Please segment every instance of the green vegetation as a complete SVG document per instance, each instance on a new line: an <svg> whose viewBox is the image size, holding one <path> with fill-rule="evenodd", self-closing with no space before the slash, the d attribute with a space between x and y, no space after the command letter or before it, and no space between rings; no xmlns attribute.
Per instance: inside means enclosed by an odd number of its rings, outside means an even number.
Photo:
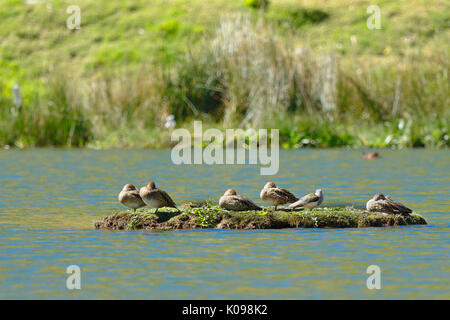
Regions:
<svg viewBox="0 0 450 320"><path fill-rule="evenodd" d="M267 8L269 4L269 0L244 0L243 2L245 6L255 9L263 9Z"/></svg>
<svg viewBox="0 0 450 320"><path fill-rule="evenodd" d="M9 145L21 148L31 146L67 146L101 148L167 148L170 144L170 131L163 128L166 116L174 113L178 127L191 128L193 119L204 121L204 126L223 128L279 128L282 147L288 148L356 146L385 147L446 147L450 146L449 129L449 18L445 0L437 0L430 6L427 0L377 2L381 9L381 30L369 30L366 25L368 1L313 0L306 7L293 0L269 1L162 1L131 0L124 2L100 0L78 0L81 11L81 30L68 30L66 24L68 2L60 0L29 4L21 0L7 0L0 3L0 146ZM20 84L23 106L18 111L14 106L11 88L16 83Z"/></svg>
<svg viewBox="0 0 450 320"><path fill-rule="evenodd" d="M98 229L123 230L163 230L209 228L230 229L268 229L291 228L344 228L377 227L419 224L426 224L425 220L421 215L414 213L406 218L400 215L387 215L380 213L369 213L365 211L352 208L317 208L312 211L269 211L268 207L260 211L228 211L214 205L207 204L200 207L184 207L181 212L170 208L160 209L156 215L154 209L144 209L134 213L127 211L121 211L106 217L101 221L95 222L94 226Z"/></svg>

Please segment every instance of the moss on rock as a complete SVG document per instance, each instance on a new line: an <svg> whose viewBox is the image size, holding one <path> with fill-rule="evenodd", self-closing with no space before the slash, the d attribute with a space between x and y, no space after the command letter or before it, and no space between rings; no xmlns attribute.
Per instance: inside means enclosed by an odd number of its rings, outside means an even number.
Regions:
<svg viewBox="0 0 450 320"><path fill-rule="evenodd" d="M351 208L329 208L323 207L317 208L313 211L295 211L285 210L271 211L268 207L258 211L228 211L217 206L204 203L202 206L190 205L182 205L180 211L170 208L162 208L156 214L154 209L141 209L136 212L126 211L121 211L106 217L102 220L94 223L95 229L124 230L167 230L208 228L229 229L269 229L292 228L345 228L378 227L423 224L428 224L421 215L414 213L406 217L399 215L390 215Z"/></svg>

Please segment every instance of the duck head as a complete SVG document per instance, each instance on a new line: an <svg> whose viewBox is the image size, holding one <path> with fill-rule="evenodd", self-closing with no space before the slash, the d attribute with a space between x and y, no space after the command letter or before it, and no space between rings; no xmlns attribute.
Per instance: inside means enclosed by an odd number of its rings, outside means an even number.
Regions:
<svg viewBox="0 0 450 320"><path fill-rule="evenodd" d="M274 188L276 187L275 183L271 182L267 182L264 187L265 188Z"/></svg>
<svg viewBox="0 0 450 320"><path fill-rule="evenodd" d="M125 191L131 191L136 190L136 187L132 184L126 184L123 188L122 190Z"/></svg>
<svg viewBox="0 0 450 320"><path fill-rule="evenodd" d="M224 196L237 195L237 193L235 189L230 188L229 190L228 188L224 194Z"/></svg>
<svg viewBox="0 0 450 320"><path fill-rule="evenodd" d="M375 201L381 200L385 200L386 199L384 195L382 193L378 193L374 195L372 199Z"/></svg>

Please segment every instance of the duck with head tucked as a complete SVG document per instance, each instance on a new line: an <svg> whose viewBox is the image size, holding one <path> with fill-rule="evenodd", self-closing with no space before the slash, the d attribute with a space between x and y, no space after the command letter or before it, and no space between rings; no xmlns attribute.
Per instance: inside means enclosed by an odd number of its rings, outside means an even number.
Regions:
<svg viewBox="0 0 450 320"><path fill-rule="evenodd" d="M139 192L140 195L145 204L152 208L156 208L155 214L157 213L159 208L168 207L177 208L175 203L169 195L168 193L162 190L158 189L153 181L150 181L147 186L141 188Z"/></svg>
<svg viewBox="0 0 450 320"><path fill-rule="evenodd" d="M323 196L322 189L317 189L315 192L304 196L299 200L289 205L289 208L294 209L303 207L312 210L323 202Z"/></svg>
<svg viewBox="0 0 450 320"><path fill-rule="evenodd" d="M260 196L261 200L265 201L271 205L274 205L276 210L278 205L282 205L283 204L296 202L299 199L293 194L285 189L277 187L274 182L267 182L262 190L261 189Z"/></svg>
<svg viewBox="0 0 450 320"><path fill-rule="evenodd" d="M381 212L389 214L400 214L404 216L408 216L413 211L402 204L393 200L389 196L385 196L381 193L376 193L374 197L367 202L366 207L368 211L373 212Z"/></svg>
<svg viewBox="0 0 450 320"><path fill-rule="evenodd" d="M139 192L133 184L126 184L123 188L121 192L119 193L118 198L120 203L130 208L135 212L138 208L144 207L146 205L140 196Z"/></svg>
<svg viewBox="0 0 450 320"><path fill-rule="evenodd" d="M219 206L225 209L230 210L238 211L255 210L263 210L250 200L239 195L237 195L236 189L228 189L220 199L219 202Z"/></svg>

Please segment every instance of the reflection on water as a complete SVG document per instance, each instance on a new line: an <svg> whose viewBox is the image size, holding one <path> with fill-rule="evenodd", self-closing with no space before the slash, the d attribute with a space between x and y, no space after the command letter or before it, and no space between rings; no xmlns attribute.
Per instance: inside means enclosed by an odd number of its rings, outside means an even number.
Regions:
<svg viewBox="0 0 450 320"><path fill-rule="evenodd" d="M382 159L363 160L360 152L344 150L316 150L284 151L280 152L280 173L274 177L260 176L258 166L175 166L170 163L170 151L108 151L39 149L0 151L0 181L2 188L0 195L0 298L287 298L449 298L449 238L450 153L446 151L414 150L382 152ZM348 229L224 230L210 230L159 232L115 232L92 230L92 222L120 208L116 198L123 185L129 182L140 186L154 178L158 185L170 192L177 203L194 199L218 199L228 187L233 186L242 194L259 203L259 189L269 179L299 195L311 192L320 186L325 192L324 206L333 204L361 206L376 192L382 191L424 215L430 225L387 228ZM72 264L80 265L82 273L82 291L70 291L65 288L66 267ZM380 265L382 275L382 290L366 289L366 268L372 264Z"/></svg>

